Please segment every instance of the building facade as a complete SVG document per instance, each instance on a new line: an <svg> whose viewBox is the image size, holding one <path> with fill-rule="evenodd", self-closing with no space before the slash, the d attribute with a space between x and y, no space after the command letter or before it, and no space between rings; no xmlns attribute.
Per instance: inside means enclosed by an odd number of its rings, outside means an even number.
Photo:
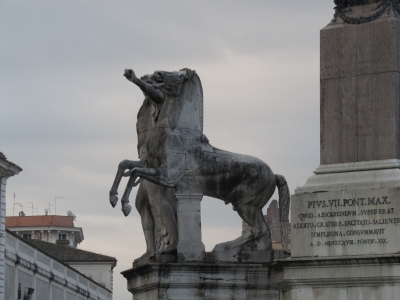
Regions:
<svg viewBox="0 0 400 300"><path fill-rule="evenodd" d="M22 171L20 167L13 163L8 161L4 154L0 151L0 300L5 300L5 254L6 234L5 229L6 207L6 186L8 178L12 177Z"/></svg>
<svg viewBox="0 0 400 300"><path fill-rule="evenodd" d="M31 300L112 300L112 291L103 286L84 274L36 248L23 239L7 230L5 253L5 294L7 300L18 299L18 291L21 291L21 299L27 296L29 289L33 289Z"/></svg>
<svg viewBox="0 0 400 300"><path fill-rule="evenodd" d="M70 247L76 248L78 244L82 242L84 238L82 228L74 226L74 216L47 215L43 215L41 216L14 216L6 217L6 228L23 238L39 240L54 243L61 242L63 245L65 241L68 241Z"/></svg>
<svg viewBox="0 0 400 300"><path fill-rule="evenodd" d="M112 299L113 277L113 269L117 263L115 258L82 250L76 248L84 239L82 228L74 227L75 216L70 212L65 216L54 215L36 216L26 216L22 213L17 217L6 217L6 184L8 178L19 173L22 169L10 161L0 152L0 180L1 184L0 201L0 300L26 299L33 300L81 300L85 299L108 300Z"/></svg>

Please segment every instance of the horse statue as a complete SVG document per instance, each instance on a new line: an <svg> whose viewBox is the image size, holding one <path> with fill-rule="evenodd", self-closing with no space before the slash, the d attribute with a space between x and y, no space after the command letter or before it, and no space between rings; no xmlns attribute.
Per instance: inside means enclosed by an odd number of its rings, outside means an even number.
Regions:
<svg viewBox="0 0 400 300"><path fill-rule="evenodd" d="M244 222L250 226L250 230L245 232L236 240L219 244L213 250L228 251L233 249L266 250L272 249L270 231L262 213L262 209L269 201L277 186L279 194L280 213L283 235L287 237L290 196L286 181L283 176L274 174L268 165L259 159L251 156L233 153L213 147L203 133L203 93L200 79L195 71L188 69L173 72L157 71L150 77L150 83L137 78L133 70L125 70L124 76L139 87L160 109L156 126L158 130L152 131L147 140L147 158L140 162L133 162L122 166L121 176L126 176L130 177L121 201L124 214L128 215L131 209L129 205L129 195L133 187L145 180L164 187L173 188L177 191L187 191L200 194L219 199L232 206ZM115 206L117 199L117 185L113 185L110 194L110 202ZM284 238L283 245L287 251L287 238Z"/></svg>

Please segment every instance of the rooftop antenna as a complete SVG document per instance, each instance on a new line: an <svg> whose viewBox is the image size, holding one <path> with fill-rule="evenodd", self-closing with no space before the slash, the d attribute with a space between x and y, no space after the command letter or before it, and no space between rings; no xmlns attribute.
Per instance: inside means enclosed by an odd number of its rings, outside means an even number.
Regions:
<svg viewBox="0 0 400 300"><path fill-rule="evenodd" d="M48 204L48 211L47 209L49 216L51 213L50 207L53 205L49 202L51 201L46 201L48 202L43 202Z"/></svg>
<svg viewBox="0 0 400 300"><path fill-rule="evenodd" d="M21 213L20 211L19 216L25 216L25 213L23 211L23 204L19 204L17 205L21 206Z"/></svg>
<svg viewBox="0 0 400 300"><path fill-rule="evenodd" d="M24 202L27 203L31 203L32 215L33 217L33 211L34 207L33 206L33 202Z"/></svg>
<svg viewBox="0 0 400 300"><path fill-rule="evenodd" d="M14 217L15 206L16 204L20 204L21 203L17 203L15 202L16 198L16 194L14 191L14 200L13 211L13 215Z"/></svg>
<svg viewBox="0 0 400 300"><path fill-rule="evenodd" d="M56 216L56 211L57 201L56 203L57 199L66 199L63 197L55 197L55 214Z"/></svg>
<svg viewBox="0 0 400 300"><path fill-rule="evenodd" d="M38 216L38 210L33 210L32 214L32 216L35 211L37 216Z"/></svg>

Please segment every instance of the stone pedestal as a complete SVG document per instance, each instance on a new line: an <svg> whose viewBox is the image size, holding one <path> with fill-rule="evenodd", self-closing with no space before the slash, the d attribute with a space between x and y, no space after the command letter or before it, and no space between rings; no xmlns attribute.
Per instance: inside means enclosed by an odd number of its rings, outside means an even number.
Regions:
<svg viewBox="0 0 400 300"><path fill-rule="evenodd" d="M284 269L282 280L282 292L280 300L380 300L395 300L399 299L400 291L400 280L398 275L400 271L400 255L393 255L381 256L375 255L373 256L350 256L323 258L318 257L291 259L280 263Z"/></svg>
<svg viewBox="0 0 400 300"><path fill-rule="evenodd" d="M282 274L281 270L272 268L271 265L253 264L229 264L199 263L169 264L151 263L141 267L128 270L122 273L128 282L128 289L133 295L133 300L166 300L170 299L193 300L215 299L222 300L235 300L254 299L277 300L281 299L278 287L281 280Z"/></svg>
<svg viewBox="0 0 400 300"><path fill-rule="evenodd" d="M314 299L324 300L349 299L399 299L400 281L397 275L400 270L400 183L400 76L400 21L390 5L382 16L371 22L363 24L347 24L341 19L321 30L321 139L320 144L321 164L303 187L297 188L292 198L291 216L292 232L292 258L280 261L284 270L283 300ZM376 4L353 7L345 12L349 15L361 14L369 9L376 8Z"/></svg>
<svg viewBox="0 0 400 300"><path fill-rule="evenodd" d="M178 262L198 261L202 260L206 248L202 242L201 229L201 202L203 195L201 194L180 193L176 193L176 197L178 201L177 213L178 225L178 231L179 241L177 249L178 255Z"/></svg>
<svg viewBox="0 0 400 300"><path fill-rule="evenodd" d="M321 32L321 165L314 171L315 175L309 178L305 185L297 189L292 198L292 257L302 257L383 254L393 254L400 251L400 233L399 229L400 213L400 121L400 76L400 21L393 12L369 23L356 25L343 23L327 25ZM359 8L352 8L355 12Z"/></svg>

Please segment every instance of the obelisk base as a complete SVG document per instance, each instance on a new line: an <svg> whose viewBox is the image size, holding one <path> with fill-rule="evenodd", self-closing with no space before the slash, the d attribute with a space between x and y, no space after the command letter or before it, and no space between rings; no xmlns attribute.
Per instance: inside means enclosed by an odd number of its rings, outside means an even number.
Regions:
<svg viewBox="0 0 400 300"><path fill-rule="evenodd" d="M400 255L387 255L377 256L356 256L300 258L286 260L277 263L284 268L282 283L282 296L281 300L300 300L307 299L330 300L395 300L399 299L400 287L400 277L395 275L400 273Z"/></svg>

